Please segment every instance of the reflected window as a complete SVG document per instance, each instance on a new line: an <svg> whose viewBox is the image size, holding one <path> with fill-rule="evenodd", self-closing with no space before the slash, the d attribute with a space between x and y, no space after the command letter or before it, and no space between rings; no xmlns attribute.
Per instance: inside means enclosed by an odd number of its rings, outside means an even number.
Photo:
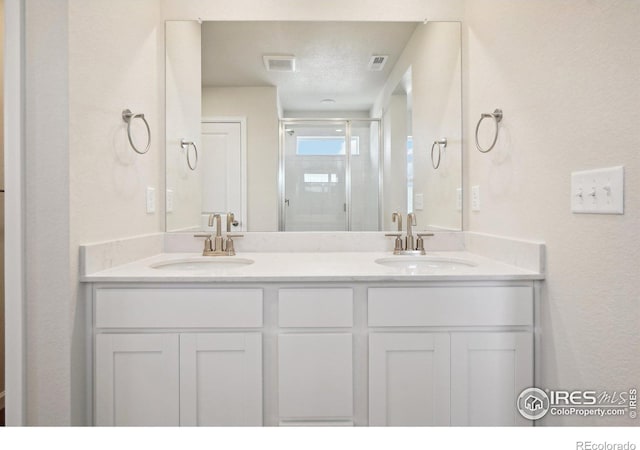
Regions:
<svg viewBox="0 0 640 450"><path fill-rule="evenodd" d="M298 136L296 139L296 154L300 156L334 156L345 155L345 144L346 140L344 136ZM351 155L359 155L359 137L355 136L351 138Z"/></svg>

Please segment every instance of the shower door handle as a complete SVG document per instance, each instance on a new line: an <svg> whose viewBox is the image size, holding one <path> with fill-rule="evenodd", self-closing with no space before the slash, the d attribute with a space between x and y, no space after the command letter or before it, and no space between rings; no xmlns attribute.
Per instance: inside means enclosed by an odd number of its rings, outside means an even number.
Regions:
<svg viewBox="0 0 640 450"><path fill-rule="evenodd" d="M285 200L284 202L287 207L290 206L290 202L289 199L285 199Z"/></svg>

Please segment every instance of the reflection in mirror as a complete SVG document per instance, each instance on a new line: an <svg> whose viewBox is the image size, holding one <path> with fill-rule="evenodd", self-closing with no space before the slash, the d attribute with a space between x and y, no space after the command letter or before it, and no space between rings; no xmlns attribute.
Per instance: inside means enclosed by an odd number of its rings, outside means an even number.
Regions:
<svg viewBox="0 0 640 450"><path fill-rule="evenodd" d="M390 214L416 212L418 229L461 230L461 116L460 23L454 22L405 23L363 22L213 22L169 21L166 25L166 143L167 231L206 229L208 214L234 212L237 231L368 231L396 229ZM438 169L431 167L430 151L433 141L448 138ZM194 150L180 145L182 139L194 143L198 150L197 168L188 166Z"/></svg>

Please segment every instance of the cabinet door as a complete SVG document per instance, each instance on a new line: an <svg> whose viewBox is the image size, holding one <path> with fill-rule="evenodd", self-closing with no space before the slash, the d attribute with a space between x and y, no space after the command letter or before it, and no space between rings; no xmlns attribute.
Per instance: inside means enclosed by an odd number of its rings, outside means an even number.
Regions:
<svg viewBox="0 0 640 450"><path fill-rule="evenodd" d="M279 402L279 413L281 420L343 419L350 420L353 415L353 341L351 333L303 334L293 334L282 334L278 338Z"/></svg>
<svg viewBox="0 0 640 450"><path fill-rule="evenodd" d="M492 426L531 425L531 422L523 418L516 409L517 398L522 390L533 385L533 340L532 333L524 332L502 332L500 333L457 333L452 335L451 419L453 425Z"/></svg>
<svg viewBox="0 0 640 450"><path fill-rule="evenodd" d="M426 426L430 425L441 426L449 425L450 359L450 348L449 333L374 333L369 336L369 426Z"/></svg>
<svg viewBox="0 0 640 450"><path fill-rule="evenodd" d="M95 392L95 425L103 426L177 426L179 422L179 399L178 334L97 334L96 339Z"/></svg>
<svg viewBox="0 0 640 450"><path fill-rule="evenodd" d="M211 333L209 334L181 334L180 342L180 424L188 426L235 426L239 425L256 426L262 425L262 338L260 333Z"/></svg>

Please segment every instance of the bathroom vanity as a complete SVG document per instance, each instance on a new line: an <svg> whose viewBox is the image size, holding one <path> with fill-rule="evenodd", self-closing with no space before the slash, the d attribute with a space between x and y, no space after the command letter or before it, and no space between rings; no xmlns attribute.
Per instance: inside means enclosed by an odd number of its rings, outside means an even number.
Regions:
<svg viewBox="0 0 640 450"><path fill-rule="evenodd" d="M535 311L542 271L529 270L465 251L429 253L424 262L398 259L396 265L385 264L391 252L291 253L242 253L219 264L195 253L165 253L83 275L90 304L91 373L94 425L224 425L270 426L353 425L531 425L515 409L518 393L534 384ZM234 267L233 258L245 260Z"/></svg>

